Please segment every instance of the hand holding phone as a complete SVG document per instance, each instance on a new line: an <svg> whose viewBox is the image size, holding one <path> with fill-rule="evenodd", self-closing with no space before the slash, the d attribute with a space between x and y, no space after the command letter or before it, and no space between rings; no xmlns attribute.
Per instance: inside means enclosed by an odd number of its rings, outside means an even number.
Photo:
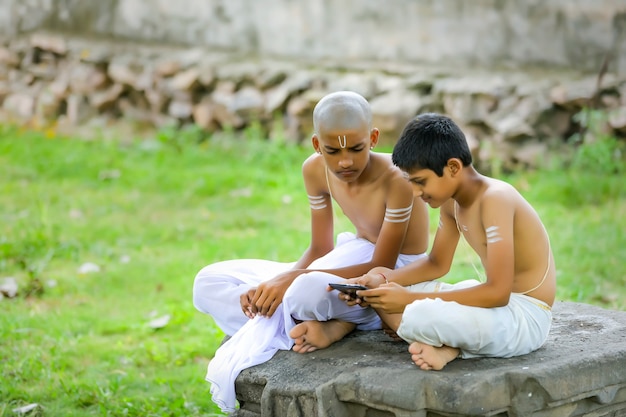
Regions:
<svg viewBox="0 0 626 417"><path fill-rule="evenodd" d="M352 299L358 298L355 291L362 290L367 290L368 288L362 285L354 284L329 283L328 285L332 288L348 295Z"/></svg>

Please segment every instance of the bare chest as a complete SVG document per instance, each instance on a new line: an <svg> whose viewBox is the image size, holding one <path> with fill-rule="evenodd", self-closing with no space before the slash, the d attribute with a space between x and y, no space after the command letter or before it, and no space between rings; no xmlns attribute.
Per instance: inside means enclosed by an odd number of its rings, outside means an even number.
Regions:
<svg viewBox="0 0 626 417"><path fill-rule="evenodd" d="M333 190L333 196L340 209L356 228L358 233L365 236L377 235L381 228L385 210L385 203L384 194L372 187L362 187L357 190Z"/></svg>
<svg viewBox="0 0 626 417"><path fill-rule="evenodd" d="M462 237L480 257L480 258L484 260L486 256L487 241L489 238L489 234L494 232L484 228L486 227L481 222L477 213L473 212L477 209L460 210L457 208L455 215L455 219L457 227Z"/></svg>

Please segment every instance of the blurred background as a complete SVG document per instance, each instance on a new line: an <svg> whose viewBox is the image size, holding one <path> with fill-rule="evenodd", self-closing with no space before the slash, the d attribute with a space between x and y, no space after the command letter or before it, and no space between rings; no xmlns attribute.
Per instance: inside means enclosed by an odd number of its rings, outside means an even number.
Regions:
<svg viewBox="0 0 626 417"><path fill-rule="evenodd" d="M3 119L61 130L87 125L91 129L119 119L146 127L179 127L191 124L206 132L239 131L253 125L264 137L299 142L310 137L313 104L328 92L345 89L361 92L371 103L383 142L393 144L405 123L419 112L433 111L446 113L464 128L479 167L512 169L544 164L548 150L561 150L599 132L620 137L626 136L626 2L622 0L524 0L436 1L392 0L384 3L374 0L355 0L312 2L285 0L256 1L252 0L104 0L93 3L79 0L1 0L0 5L0 105Z"/></svg>

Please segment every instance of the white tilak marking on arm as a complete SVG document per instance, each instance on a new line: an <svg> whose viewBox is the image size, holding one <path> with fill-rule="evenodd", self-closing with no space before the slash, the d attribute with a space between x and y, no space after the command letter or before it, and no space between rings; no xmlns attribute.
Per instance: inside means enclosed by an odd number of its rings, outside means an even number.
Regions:
<svg viewBox="0 0 626 417"><path fill-rule="evenodd" d="M502 240L502 238L499 232L499 227L497 226L490 226L485 229L487 239L487 243L495 243Z"/></svg>
<svg viewBox="0 0 626 417"><path fill-rule="evenodd" d="M327 205L325 201L325 196L321 195L322 196L313 196L307 195L308 197L311 209L318 210L318 209L322 209L327 207Z"/></svg>
<svg viewBox="0 0 626 417"><path fill-rule="evenodd" d="M386 208L385 214L384 221L395 223L402 223L407 221L410 219L412 210L412 202L409 207L405 208L398 209L394 209Z"/></svg>

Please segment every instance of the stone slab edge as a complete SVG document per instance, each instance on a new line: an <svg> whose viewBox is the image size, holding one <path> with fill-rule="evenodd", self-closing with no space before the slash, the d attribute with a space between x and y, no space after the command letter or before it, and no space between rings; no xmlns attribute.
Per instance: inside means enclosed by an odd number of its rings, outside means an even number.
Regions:
<svg viewBox="0 0 626 417"><path fill-rule="evenodd" d="M359 415L370 409L385 411L397 416L425 415L426 410L436 411L439 415L493 415L510 412L514 415L532 415L543 410L560 410L558 415L583 415L585 411L615 408L626 410L626 312L614 311L579 303L559 302L554 305L553 327L545 345L535 352L521 357L505 359L490 358L454 361L440 372L424 372L412 365L405 342L394 342L381 332L356 332L327 349L304 355L289 351L278 352L269 362L243 371L237 379L236 388L241 407L234 415L241 417L290 415L309 416Z"/></svg>

